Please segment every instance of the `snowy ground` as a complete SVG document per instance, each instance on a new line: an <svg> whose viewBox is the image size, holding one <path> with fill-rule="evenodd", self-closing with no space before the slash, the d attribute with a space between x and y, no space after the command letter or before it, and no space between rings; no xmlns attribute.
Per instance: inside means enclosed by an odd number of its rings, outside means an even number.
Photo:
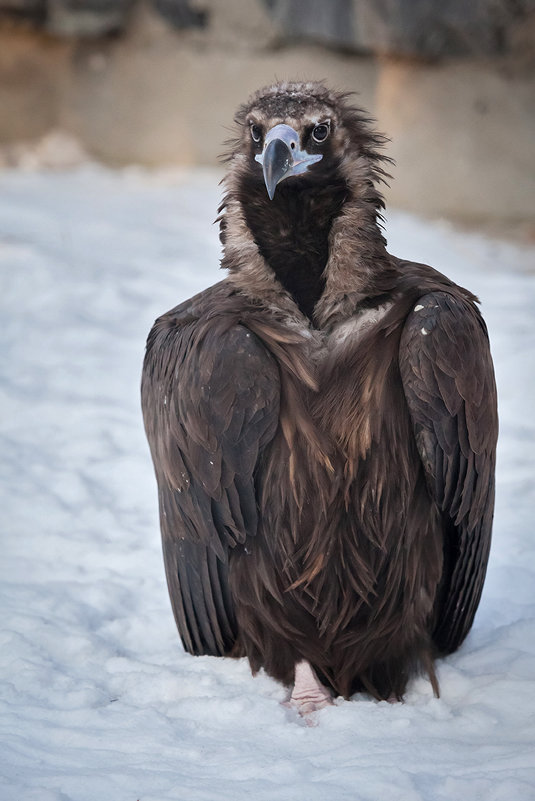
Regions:
<svg viewBox="0 0 535 801"><path fill-rule="evenodd" d="M535 251L459 232L392 212L387 234L392 253L428 262L479 294L490 330L500 392L501 432L494 546L484 595L473 631L460 651L437 666L443 697L435 700L425 679L413 683L404 704L375 703L363 695L320 712L317 727L308 727L279 704L285 690L263 675L253 679L245 662L190 657L182 652L168 602L160 551L155 484L140 417L138 387L145 337L155 316L219 278L217 231L213 225L219 192L213 173L150 175L137 171L114 173L88 166L68 174L0 172L1 377L2 523L0 766L0 801L279 801L443 801L525 801L535 798L535 563L533 524L535 492Z"/></svg>

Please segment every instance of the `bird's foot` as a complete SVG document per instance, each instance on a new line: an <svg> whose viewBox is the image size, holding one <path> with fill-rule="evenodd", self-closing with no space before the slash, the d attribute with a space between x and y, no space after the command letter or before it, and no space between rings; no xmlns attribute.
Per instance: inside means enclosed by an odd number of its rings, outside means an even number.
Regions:
<svg viewBox="0 0 535 801"><path fill-rule="evenodd" d="M285 706L296 709L298 713L302 716L308 715L325 707L333 704L332 696L328 689L321 684L313 668L308 662L303 660L295 664L295 671L294 686L290 698L285 702Z"/></svg>

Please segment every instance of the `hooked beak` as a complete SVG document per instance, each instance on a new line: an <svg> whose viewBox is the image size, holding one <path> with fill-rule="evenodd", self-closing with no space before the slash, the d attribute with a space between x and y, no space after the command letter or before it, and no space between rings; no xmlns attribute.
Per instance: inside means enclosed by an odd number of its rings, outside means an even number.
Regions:
<svg viewBox="0 0 535 801"><path fill-rule="evenodd" d="M287 177L304 173L310 165L322 159L322 154L309 154L299 148L299 135L292 127L284 124L280 124L273 127L266 135L262 154L255 156L255 160L263 166L264 179L270 200L274 197L276 186Z"/></svg>

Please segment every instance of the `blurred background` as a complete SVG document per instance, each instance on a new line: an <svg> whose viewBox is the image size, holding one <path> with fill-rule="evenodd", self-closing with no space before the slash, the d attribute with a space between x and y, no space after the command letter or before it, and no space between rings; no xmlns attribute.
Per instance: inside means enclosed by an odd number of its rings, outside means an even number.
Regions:
<svg viewBox="0 0 535 801"><path fill-rule="evenodd" d="M368 109L391 140L388 153L397 161L387 200L398 207L420 214L438 216L535 241L535 0L250 0L0 0L0 167L66 167L90 158L112 165L214 165L229 133L235 108L254 90L276 79L323 79L336 88L357 91L357 102Z"/></svg>

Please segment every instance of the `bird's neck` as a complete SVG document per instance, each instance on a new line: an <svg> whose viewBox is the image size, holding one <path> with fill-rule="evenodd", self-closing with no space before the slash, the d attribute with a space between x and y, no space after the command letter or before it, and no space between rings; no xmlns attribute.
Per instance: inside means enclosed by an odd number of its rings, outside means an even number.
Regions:
<svg viewBox="0 0 535 801"><path fill-rule="evenodd" d="M303 314L312 319L314 307L325 289L325 270L329 257L329 236L333 221L340 212L347 194L346 184L342 181L325 187L312 186L304 181L289 181L278 186L273 201L269 200L264 186L248 191L247 203L242 205L247 225L251 232L261 255L280 283L291 296Z"/></svg>
<svg viewBox="0 0 535 801"><path fill-rule="evenodd" d="M349 189L347 182L330 180L324 185L297 179L278 185L273 202L269 200L264 184L244 171L231 175L220 211L220 233L225 252L220 266L229 270L229 280L242 292L259 302L295 318L296 305L318 328L326 329L351 316L360 305L392 291L398 279L397 267L386 251L379 223L379 212L383 201L369 180Z"/></svg>

